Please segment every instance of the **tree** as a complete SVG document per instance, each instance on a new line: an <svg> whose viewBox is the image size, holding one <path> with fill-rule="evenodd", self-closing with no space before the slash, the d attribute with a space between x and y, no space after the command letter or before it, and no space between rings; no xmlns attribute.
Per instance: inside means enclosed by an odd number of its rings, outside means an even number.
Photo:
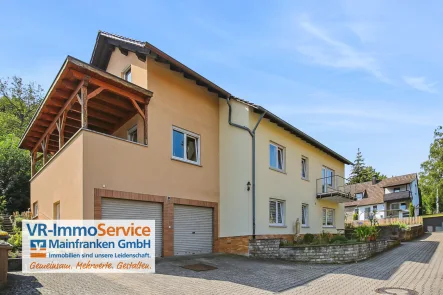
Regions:
<svg viewBox="0 0 443 295"><path fill-rule="evenodd" d="M29 207L30 185L29 186L30 172L29 157L28 152L20 149L18 150L19 138L11 134L0 138L0 196L4 196L6 203L6 212L21 211L27 210Z"/></svg>
<svg viewBox="0 0 443 295"><path fill-rule="evenodd" d="M39 105L42 100L43 91L40 85L36 85L32 83L25 84L21 78L15 76L10 79L0 79L0 136L3 136L7 134L13 134L18 137L21 137L25 129L28 125Z"/></svg>
<svg viewBox="0 0 443 295"><path fill-rule="evenodd" d="M366 166L362 154L359 148L357 154L355 161L354 159L354 165L351 172L350 176L348 180L348 184L353 184L371 181L373 176L375 176L379 180L385 179L387 175L381 174L382 173L376 171L372 166Z"/></svg>
<svg viewBox="0 0 443 295"><path fill-rule="evenodd" d="M440 208L442 208L443 202L442 198L443 194L443 126L438 126L434 132L434 140L431 144L428 159L421 164L420 180L419 185L422 197L422 205L426 214L431 214L435 212L436 208L436 204L437 188L440 196L439 201Z"/></svg>

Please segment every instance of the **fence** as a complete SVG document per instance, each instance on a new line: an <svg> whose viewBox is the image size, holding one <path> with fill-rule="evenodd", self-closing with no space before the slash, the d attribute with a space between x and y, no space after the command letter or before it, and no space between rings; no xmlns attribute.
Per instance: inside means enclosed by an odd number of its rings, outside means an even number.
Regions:
<svg viewBox="0 0 443 295"><path fill-rule="evenodd" d="M396 218L387 218L377 219L378 226L379 225L388 225L398 223L398 222L410 225L414 225L423 224L423 218L422 216L418 216L416 217ZM347 222L345 223L353 224L353 226L366 225L371 225L371 224L370 220L352 220L354 221Z"/></svg>

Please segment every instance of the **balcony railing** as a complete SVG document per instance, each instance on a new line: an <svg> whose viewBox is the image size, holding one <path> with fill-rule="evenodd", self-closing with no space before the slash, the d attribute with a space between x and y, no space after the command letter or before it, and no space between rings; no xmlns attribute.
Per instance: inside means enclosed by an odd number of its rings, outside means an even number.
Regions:
<svg viewBox="0 0 443 295"><path fill-rule="evenodd" d="M355 195L355 185L346 185L347 180L343 177L338 175L334 175L332 176L324 177L316 180L316 189L317 199L326 199L340 203L355 201L356 200Z"/></svg>
<svg viewBox="0 0 443 295"><path fill-rule="evenodd" d="M396 192L384 194L384 202L391 202L396 201L407 200L412 199L412 192L410 191L399 191L401 192Z"/></svg>

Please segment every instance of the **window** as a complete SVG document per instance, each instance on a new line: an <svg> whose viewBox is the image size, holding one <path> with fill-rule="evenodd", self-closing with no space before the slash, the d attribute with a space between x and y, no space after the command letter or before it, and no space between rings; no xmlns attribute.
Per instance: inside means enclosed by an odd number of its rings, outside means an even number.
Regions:
<svg viewBox="0 0 443 295"><path fill-rule="evenodd" d="M374 213L377 212L377 207L375 204L373 207L373 211Z"/></svg>
<svg viewBox="0 0 443 295"><path fill-rule="evenodd" d="M308 227L309 223L309 219L307 218L309 218L308 209L308 204L302 204L302 221L301 225L304 227Z"/></svg>
<svg viewBox="0 0 443 295"><path fill-rule="evenodd" d="M357 200L361 200L363 197L363 193L356 193L355 196Z"/></svg>
<svg viewBox="0 0 443 295"><path fill-rule="evenodd" d="M357 215L359 214L359 209L357 208L354 209L354 214L358 214Z"/></svg>
<svg viewBox="0 0 443 295"><path fill-rule="evenodd" d="M285 202L284 201L276 200L272 200L272 198L269 202L269 224L272 225L284 225L284 206Z"/></svg>
<svg viewBox="0 0 443 295"><path fill-rule="evenodd" d="M365 207L364 214L364 219L369 219L370 214L371 212L371 208L369 207Z"/></svg>
<svg viewBox="0 0 443 295"><path fill-rule="evenodd" d="M302 157L301 160L301 169L302 167L301 174L301 178L307 180L308 178L308 159L306 157Z"/></svg>
<svg viewBox="0 0 443 295"><path fill-rule="evenodd" d="M394 193L399 192L400 192L400 188L394 188Z"/></svg>
<svg viewBox="0 0 443 295"><path fill-rule="evenodd" d="M128 139L130 141L134 142L138 142L137 129L137 125L134 126L127 131Z"/></svg>
<svg viewBox="0 0 443 295"><path fill-rule="evenodd" d="M401 203L400 205L400 209L403 210L407 210L407 206L406 203Z"/></svg>
<svg viewBox="0 0 443 295"><path fill-rule="evenodd" d="M335 210L333 209L327 208L323 208L323 223L322 221L323 227L333 227L334 225L334 220Z"/></svg>
<svg viewBox="0 0 443 295"><path fill-rule="evenodd" d="M283 171L284 169L284 148L271 143L270 146L270 167L275 169Z"/></svg>
<svg viewBox="0 0 443 295"><path fill-rule="evenodd" d="M130 67L125 71L123 73L123 79L129 82L132 82L132 76L131 67Z"/></svg>
<svg viewBox="0 0 443 295"><path fill-rule="evenodd" d="M200 137L193 133L173 126L172 139L172 158L187 162L199 164L200 162Z"/></svg>
<svg viewBox="0 0 443 295"><path fill-rule="evenodd" d="M59 201L55 203L54 202L53 209L53 219L55 220L59 220L60 218L60 203Z"/></svg>
<svg viewBox="0 0 443 295"><path fill-rule="evenodd" d="M34 202L32 207L33 211L32 209L33 213L33 217L37 217L38 215L38 202Z"/></svg>

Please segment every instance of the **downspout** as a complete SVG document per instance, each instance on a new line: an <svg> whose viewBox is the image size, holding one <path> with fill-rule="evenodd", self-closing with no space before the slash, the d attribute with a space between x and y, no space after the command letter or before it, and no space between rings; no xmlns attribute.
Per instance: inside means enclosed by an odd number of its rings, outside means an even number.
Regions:
<svg viewBox="0 0 443 295"><path fill-rule="evenodd" d="M256 237L256 233L255 229L256 225L255 211L256 191L255 178L256 180L255 174L256 176L255 165L256 152L255 137L255 133L258 126L265 115L266 111L263 112L260 117L256 124L252 130L245 126L240 125L232 122L231 117L232 111L232 107L230 101L231 95L226 98L229 110L228 121L230 125L244 130L248 132L252 138L252 195L252 235L254 240Z"/></svg>

